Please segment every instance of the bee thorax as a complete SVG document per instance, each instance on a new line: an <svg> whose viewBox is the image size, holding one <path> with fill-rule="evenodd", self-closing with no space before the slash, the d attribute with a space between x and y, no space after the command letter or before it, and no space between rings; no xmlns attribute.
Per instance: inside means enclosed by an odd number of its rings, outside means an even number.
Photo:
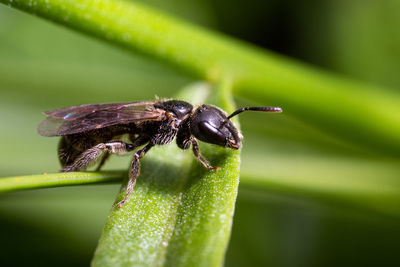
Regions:
<svg viewBox="0 0 400 267"><path fill-rule="evenodd" d="M163 145L171 143L175 138L178 132L178 128L175 126L175 122L171 121L170 123L163 125L162 125L155 135L154 134L151 140L151 143L157 145Z"/></svg>
<svg viewBox="0 0 400 267"><path fill-rule="evenodd" d="M176 129L172 129L168 132L160 133L153 136L152 140L151 138L151 143L157 145L163 145L171 143L175 138L177 134L178 131Z"/></svg>

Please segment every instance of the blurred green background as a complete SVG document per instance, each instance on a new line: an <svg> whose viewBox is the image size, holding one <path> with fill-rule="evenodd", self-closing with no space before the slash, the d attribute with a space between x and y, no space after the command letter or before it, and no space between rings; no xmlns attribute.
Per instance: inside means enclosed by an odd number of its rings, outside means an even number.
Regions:
<svg viewBox="0 0 400 267"><path fill-rule="evenodd" d="M242 176L231 240L226 259L226 266L399 266L400 232L400 173L399 160L371 153L285 115L280 116L251 113L241 115L241 127L245 137L242 161ZM152 100L154 96L171 97L183 87L195 82L192 78L148 58L141 57L35 17L0 5L0 120L1 130L0 177L58 171L59 166L56 154L57 138L45 138L36 134L36 126L44 118L41 111L79 104L121 101ZM269 0L229 1L190 0L143 0L143 2L191 22L219 31L343 76L382 86L389 91L400 91L400 0L333 0L319 1ZM109 210L119 188L118 184L48 189L11 193L0 195L0 265L5 266L21 265L42 266L87 266L90 261ZM129 157L115 157L106 165L106 169L127 169ZM245 99L236 99L239 106L249 104Z"/></svg>

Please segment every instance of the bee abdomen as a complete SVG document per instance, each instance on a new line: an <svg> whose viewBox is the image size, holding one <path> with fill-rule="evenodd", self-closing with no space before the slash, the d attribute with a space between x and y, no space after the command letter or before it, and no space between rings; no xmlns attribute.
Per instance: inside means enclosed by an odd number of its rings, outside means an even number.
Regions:
<svg viewBox="0 0 400 267"><path fill-rule="evenodd" d="M58 148L58 152L59 160L62 166L63 167L64 167L73 163L78 156L83 152L81 151L76 149L68 139L64 136L62 136L60 140Z"/></svg>

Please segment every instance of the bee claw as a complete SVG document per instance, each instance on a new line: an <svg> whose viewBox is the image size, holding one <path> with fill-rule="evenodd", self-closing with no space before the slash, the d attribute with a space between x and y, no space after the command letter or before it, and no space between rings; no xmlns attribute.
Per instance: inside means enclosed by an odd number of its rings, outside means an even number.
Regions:
<svg viewBox="0 0 400 267"><path fill-rule="evenodd" d="M118 208L122 208L122 207L125 202L126 201L120 201L117 205Z"/></svg>

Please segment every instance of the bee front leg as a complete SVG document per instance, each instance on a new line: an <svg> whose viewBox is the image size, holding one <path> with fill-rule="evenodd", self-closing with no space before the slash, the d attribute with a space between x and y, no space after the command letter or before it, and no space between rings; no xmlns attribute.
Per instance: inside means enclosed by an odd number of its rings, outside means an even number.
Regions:
<svg viewBox="0 0 400 267"><path fill-rule="evenodd" d="M98 144L95 146L83 152L77 157L73 163L64 167L60 172L66 172L82 170L86 169L89 166L97 161L103 153L103 152L117 154L124 154L128 152L133 150L135 147L131 144L126 143L118 141L114 141L116 142L102 143Z"/></svg>
<svg viewBox="0 0 400 267"><path fill-rule="evenodd" d="M192 145L192 149L194 154L198 160L199 160L202 165L208 169L213 170L220 170L220 167L215 167L211 166L209 162L201 155L198 144L197 140L192 136L191 135L190 140Z"/></svg>
<svg viewBox="0 0 400 267"><path fill-rule="evenodd" d="M136 152L133 157L129 174L129 179L127 187L126 194L125 198L117 204L117 205L120 209L123 205L129 198L134 187L135 186L137 177L140 175L140 161L139 161L154 145L150 143L150 144L146 145L143 149L136 151Z"/></svg>

